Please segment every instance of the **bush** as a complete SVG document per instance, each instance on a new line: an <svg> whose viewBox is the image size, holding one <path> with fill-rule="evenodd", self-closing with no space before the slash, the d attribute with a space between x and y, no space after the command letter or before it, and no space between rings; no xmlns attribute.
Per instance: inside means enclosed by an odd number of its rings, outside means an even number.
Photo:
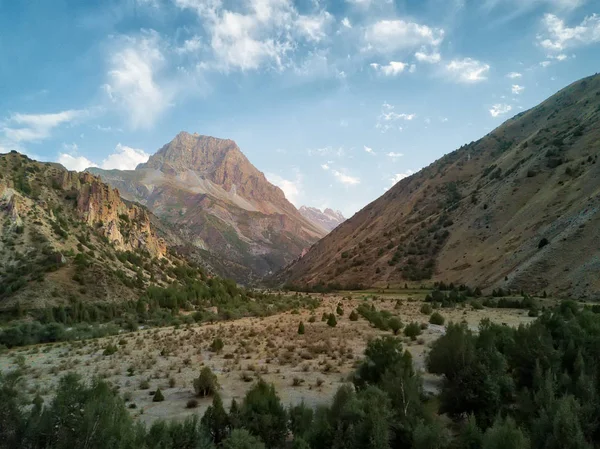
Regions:
<svg viewBox="0 0 600 449"><path fill-rule="evenodd" d="M109 356L115 354L118 350L117 346L110 344L104 349L103 354L105 356Z"/></svg>
<svg viewBox="0 0 600 449"><path fill-rule="evenodd" d="M217 376L213 373L209 367L203 367L198 378L194 380L193 384L196 395L200 397L205 397L213 395L218 391L219 387Z"/></svg>
<svg viewBox="0 0 600 449"><path fill-rule="evenodd" d="M308 320L309 323L313 323L316 322L316 317L315 315L311 315L309 319Z"/></svg>
<svg viewBox="0 0 600 449"><path fill-rule="evenodd" d="M337 325L337 321L335 316L332 312L328 317L327 321L327 325L331 327L335 327Z"/></svg>
<svg viewBox="0 0 600 449"><path fill-rule="evenodd" d="M216 337L213 341L210 346L210 350L213 352L218 353L222 350L224 346L224 342L223 341L220 337Z"/></svg>
<svg viewBox="0 0 600 449"><path fill-rule="evenodd" d="M242 405L240 414L241 426L246 429L252 434L258 436L265 442L266 446L270 448L283 446L288 433L287 426L287 414L279 398L276 393L274 386L268 384L262 380L258 380L260 381L248 391Z"/></svg>
<svg viewBox="0 0 600 449"><path fill-rule="evenodd" d="M405 336L409 337L412 341L415 341L416 339L422 332L420 325L416 322L411 322L411 323L407 325L404 331Z"/></svg>
<svg viewBox="0 0 600 449"><path fill-rule="evenodd" d="M357 312L355 311L357 310L353 310L350 314L349 317L350 321L357 321L359 317Z"/></svg>
<svg viewBox="0 0 600 449"><path fill-rule="evenodd" d="M420 307L420 311L422 314L429 315L433 312L432 307L430 304L423 304L421 308Z"/></svg>
<svg viewBox="0 0 600 449"><path fill-rule="evenodd" d="M150 388L149 382L148 380L144 380L140 382L139 388L142 390L146 390Z"/></svg>
<svg viewBox="0 0 600 449"><path fill-rule="evenodd" d="M160 389L161 388L158 388L155 393L152 400L154 402L161 402L165 400L165 399Z"/></svg>
<svg viewBox="0 0 600 449"><path fill-rule="evenodd" d="M434 312L430 317L429 323L436 325L443 325L445 321L445 318L438 312Z"/></svg>
<svg viewBox="0 0 600 449"><path fill-rule="evenodd" d="M221 447L224 449L265 449L265 446L262 441L254 436L244 429L234 429L228 438L224 440Z"/></svg>
<svg viewBox="0 0 600 449"><path fill-rule="evenodd" d="M196 408L198 405L199 404L197 399L189 399L186 404L186 408L191 409Z"/></svg>
<svg viewBox="0 0 600 449"><path fill-rule="evenodd" d="M341 304L338 304L336 310L337 315L342 316L344 312L342 307Z"/></svg>
<svg viewBox="0 0 600 449"><path fill-rule="evenodd" d="M388 320L388 326L392 332L396 335L397 335L399 330L401 329L403 324L399 318L394 316Z"/></svg>
<svg viewBox="0 0 600 449"><path fill-rule="evenodd" d="M300 322L298 327L298 331L297 331L299 335L304 335L305 331L305 327L303 322Z"/></svg>

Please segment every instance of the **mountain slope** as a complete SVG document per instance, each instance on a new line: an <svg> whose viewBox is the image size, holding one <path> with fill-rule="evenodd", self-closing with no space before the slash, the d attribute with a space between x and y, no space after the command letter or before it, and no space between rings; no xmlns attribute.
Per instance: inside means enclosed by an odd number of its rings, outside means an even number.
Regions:
<svg viewBox="0 0 600 449"><path fill-rule="evenodd" d="M37 162L15 152L0 156L0 309L11 308L17 303L22 307L35 307L64 304L81 299L87 301L124 301L138 298L148 285L169 285L174 279L173 270L185 262L168 250L169 240L161 237L153 224L155 217L142 206L125 202L120 197L119 192L102 183L99 178L89 173L70 172L58 164Z"/></svg>
<svg viewBox="0 0 600 449"><path fill-rule="evenodd" d="M600 166L597 162L600 151L600 75L595 75L572 84L536 107L514 117L483 138L448 154L411 177L404 179L312 247L310 251L278 276L279 280L295 284L336 283L346 284L383 285L431 279L459 282L490 289L498 287L579 297L600 298L600 182Z"/></svg>
<svg viewBox="0 0 600 449"><path fill-rule="evenodd" d="M325 234L324 230L303 217L285 197L281 189L269 183L263 174L252 165L233 141L182 132L164 146L144 164L131 171L88 169L113 187L118 188L124 198L141 203L168 224L175 227L188 245L202 250L218 271L244 283L282 268Z"/></svg>
<svg viewBox="0 0 600 449"><path fill-rule="evenodd" d="M325 229L329 232L334 229L346 219L340 211L334 211L328 207L323 211L317 208L306 206L300 206L299 212L307 219Z"/></svg>

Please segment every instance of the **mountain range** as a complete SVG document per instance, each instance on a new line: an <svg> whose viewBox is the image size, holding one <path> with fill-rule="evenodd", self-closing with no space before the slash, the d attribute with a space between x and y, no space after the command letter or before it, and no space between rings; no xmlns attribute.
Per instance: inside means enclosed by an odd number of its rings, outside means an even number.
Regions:
<svg viewBox="0 0 600 449"><path fill-rule="evenodd" d="M251 164L234 141L182 132L165 145L145 163L130 171L92 169L88 170L119 191L123 198L144 205L181 237L181 245L199 253L219 273L245 283L255 281L282 268L327 233L326 229L303 216L286 198L282 190L268 182L264 175Z"/></svg>
<svg viewBox="0 0 600 449"><path fill-rule="evenodd" d="M488 290L499 289L554 294L568 297L600 299L600 259L598 254L600 231L600 75L595 75L574 83L537 106L510 119L481 139L448 154L417 173L401 181L313 246L309 252L277 275L276 280L302 286L321 284L380 286L414 284L439 280L478 286Z"/></svg>
<svg viewBox="0 0 600 449"><path fill-rule="evenodd" d="M304 206L300 206L299 212L306 218L312 222L317 224L328 231L335 229L340 224L345 221L345 218L340 211L335 211L329 208L325 208L324 211L314 207Z"/></svg>

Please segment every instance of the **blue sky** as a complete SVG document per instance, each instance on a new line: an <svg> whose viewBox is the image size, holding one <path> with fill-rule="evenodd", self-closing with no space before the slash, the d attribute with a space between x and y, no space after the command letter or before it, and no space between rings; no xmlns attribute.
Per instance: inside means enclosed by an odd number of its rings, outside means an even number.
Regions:
<svg viewBox="0 0 600 449"><path fill-rule="evenodd" d="M294 204L340 209L347 217L379 196L396 181L462 145L483 136L510 116L534 105L571 82L600 70L600 4L591 0L191 0L107 0L100 2L69 0L0 0L0 153L15 149L40 160L59 161L72 170L94 165L106 168L133 168L182 130L235 140L254 165L279 185Z"/></svg>

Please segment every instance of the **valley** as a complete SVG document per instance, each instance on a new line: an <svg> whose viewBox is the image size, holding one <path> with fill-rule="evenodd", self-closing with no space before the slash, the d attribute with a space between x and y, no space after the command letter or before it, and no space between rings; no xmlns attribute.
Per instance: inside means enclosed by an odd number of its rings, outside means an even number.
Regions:
<svg viewBox="0 0 600 449"><path fill-rule="evenodd" d="M393 331L377 329L361 316L354 322L349 317L362 303L398 317L404 325L415 322L426 327L414 341L399 332L399 337L413 357L415 368L423 376L425 392L430 395L439 393L441 378L427 373L425 360L432 343L442 335L445 327L429 324L430 314L422 312L425 297L430 291L415 290L407 292L399 290L384 293L347 292L316 297L315 307L298 309L261 318L251 317L211 324L187 324L121 333L111 337L16 348L0 354L0 374L22 369L22 390L32 399L38 394L48 403L60 377L67 372L77 373L85 379L101 378L119 391L134 419L149 425L160 419L184 419L194 415L203 416L213 398L196 399L193 388L193 381L204 366L216 374L224 404L228 409L233 398L241 402L248 389L260 378L274 385L285 407L304 403L310 407L328 404L339 387L347 383L362 359L368 341L379 336L393 335ZM437 309L448 322L464 322L475 331L483 319L513 327L532 322L535 318L528 316L528 310L487 308L476 309L465 302L458 307ZM333 328L321 319L323 314L335 314L337 323ZM224 345L217 353L210 348L216 338L222 339ZM164 397L164 402L153 402L153 394L159 387ZM298 326L301 321L305 327L305 334L298 335ZM199 405L188 409L188 401L197 401ZM553 305L552 300L540 300L541 304ZM116 348L114 353L108 354L105 348ZM342 306L342 315L337 313L338 304Z"/></svg>

